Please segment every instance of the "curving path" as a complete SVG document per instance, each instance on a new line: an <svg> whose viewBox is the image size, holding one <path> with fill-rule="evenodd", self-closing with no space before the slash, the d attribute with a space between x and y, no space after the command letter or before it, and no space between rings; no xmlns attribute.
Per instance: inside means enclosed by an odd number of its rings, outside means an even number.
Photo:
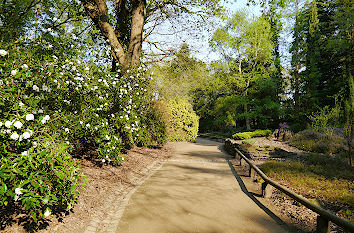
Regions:
<svg viewBox="0 0 354 233"><path fill-rule="evenodd" d="M220 150L223 144L199 138L196 143L176 143L176 150L173 157L167 162L143 184L138 188L129 201L121 218L116 233L176 233L187 232L216 233L229 232L235 233L239 232L252 233L283 233L288 231L275 221L276 217L269 211L248 194L239 178L231 168L228 161L229 157Z"/></svg>

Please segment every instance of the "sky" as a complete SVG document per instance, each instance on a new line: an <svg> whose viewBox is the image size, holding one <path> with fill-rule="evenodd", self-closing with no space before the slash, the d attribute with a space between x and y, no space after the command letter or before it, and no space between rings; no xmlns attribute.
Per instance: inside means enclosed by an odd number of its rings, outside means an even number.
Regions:
<svg viewBox="0 0 354 233"><path fill-rule="evenodd" d="M202 26L205 30L201 30L201 34L198 29L193 32L191 30L187 31L180 31L177 33L172 33L172 35L165 35L174 31L174 28L178 28L178 22L174 21L170 22L165 22L157 31L156 35L149 36L148 40L154 42L158 42L160 47L162 47L167 50L171 48L176 50L180 47L182 43L186 43L190 46L192 56L207 63L211 61L216 60L220 58L217 53L211 51L209 47L209 40L216 28L222 26L223 22L219 18L214 18L207 23ZM228 14L230 15L238 10L247 9L250 15L260 15L260 7L256 6L252 6L246 7L247 0L225 0L224 5L226 9ZM143 44L143 49L146 51L161 52L153 46L152 46L147 43ZM197 35L193 35L194 32ZM162 37L161 34L165 34ZM191 25L195 27L195 25Z"/></svg>
<svg viewBox="0 0 354 233"><path fill-rule="evenodd" d="M258 6L247 6L247 1L249 0L230 0L226 2L225 1L224 5L230 15L234 13L239 10L246 10L248 11L250 15L259 16L261 13L261 8ZM205 40L198 46L199 45L196 45L199 51L195 54L196 58L206 62L208 62L219 59L219 54L212 51L211 50L209 46L209 42L210 36L213 34L208 34L210 35L207 35ZM220 25L222 25L221 22Z"/></svg>
<svg viewBox="0 0 354 233"><path fill-rule="evenodd" d="M172 48L176 50L179 48L182 43L186 42L189 46L191 50L191 55L195 58L207 63L210 63L211 61L218 60L222 57L217 52L213 52L209 46L209 42L210 38L215 30L223 25L223 21L217 18L214 18L210 25L206 25L208 30L202 31L201 36L197 38L191 35L187 32L181 32L168 36L160 36L152 37L152 41L158 41L166 48ZM227 14L231 15L232 14L239 10L246 10L250 16L261 16L261 10L260 6L256 6L252 5L248 6L247 5L248 0L225 0L224 5L227 11ZM281 62L284 67L290 67L290 59L291 57L288 51L289 46L292 40L290 33L286 29L281 35L281 44L280 48L281 56ZM170 25L166 24L160 31L167 32L171 32ZM284 22L284 28L290 28L291 26L289 22Z"/></svg>

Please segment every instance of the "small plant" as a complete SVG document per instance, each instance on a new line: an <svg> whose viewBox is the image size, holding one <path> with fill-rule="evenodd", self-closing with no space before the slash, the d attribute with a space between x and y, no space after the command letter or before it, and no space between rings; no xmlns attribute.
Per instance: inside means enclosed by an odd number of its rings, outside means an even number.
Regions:
<svg viewBox="0 0 354 233"><path fill-rule="evenodd" d="M341 106L337 105L335 107L331 108L328 106L326 106L317 112L313 112L312 115L308 116L311 121L311 125L314 130L318 132L325 133L332 135L340 115L340 107Z"/></svg>

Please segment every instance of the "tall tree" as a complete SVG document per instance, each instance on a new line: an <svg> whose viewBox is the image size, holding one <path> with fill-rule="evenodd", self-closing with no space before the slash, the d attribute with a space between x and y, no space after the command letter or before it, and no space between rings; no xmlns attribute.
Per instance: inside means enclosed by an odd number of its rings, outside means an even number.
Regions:
<svg viewBox="0 0 354 233"><path fill-rule="evenodd" d="M272 70L272 53L273 45L271 39L271 31L269 22L262 17L249 20L245 14L241 12L237 12L228 22L226 26L217 30L214 34L210 44L222 53L225 60L230 64L235 64L230 67L231 71L230 73L234 80L234 89L243 96L243 109L246 128L249 130L252 127L250 121L255 112L256 107L252 105L252 98L249 98L250 88L257 84L259 80L269 78L270 71ZM273 99L277 95L273 92ZM251 105L253 109L250 109Z"/></svg>
<svg viewBox="0 0 354 233"><path fill-rule="evenodd" d="M87 13L108 43L112 50L113 62L113 71L117 62L122 65L123 71L140 63L140 59L142 47L142 43L163 20L175 21L178 16L191 15L197 15L202 21L205 16L220 13L222 8L219 4L220 0L191 0L187 1L173 0L148 1L142 0L119 0L115 1L97 0L81 0L82 3ZM152 27L148 29L144 36L144 25L151 20L156 22ZM190 18L187 16L186 19Z"/></svg>

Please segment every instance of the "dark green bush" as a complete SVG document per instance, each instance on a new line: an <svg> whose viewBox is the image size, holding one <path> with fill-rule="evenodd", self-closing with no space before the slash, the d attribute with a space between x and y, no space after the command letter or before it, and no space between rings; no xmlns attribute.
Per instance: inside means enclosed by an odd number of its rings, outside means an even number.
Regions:
<svg viewBox="0 0 354 233"><path fill-rule="evenodd" d="M239 140L249 139L255 137L259 137L268 136L273 132L270 130L256 130L252 132L245 132L237 133L232 136L234 139Z"/></svg>
<svg viewBox="0 0 354 233"><path fill-rule="evenodd" d="M166 124L163 119L162 113L158 111L157 104L153 103L148 109L146 114L144 114L142 121L143 126L142 133L137 135L138 140L137 141L137 145L140 146L147 146L160 145L166 143L167 138L166 131Z"/></svg>

